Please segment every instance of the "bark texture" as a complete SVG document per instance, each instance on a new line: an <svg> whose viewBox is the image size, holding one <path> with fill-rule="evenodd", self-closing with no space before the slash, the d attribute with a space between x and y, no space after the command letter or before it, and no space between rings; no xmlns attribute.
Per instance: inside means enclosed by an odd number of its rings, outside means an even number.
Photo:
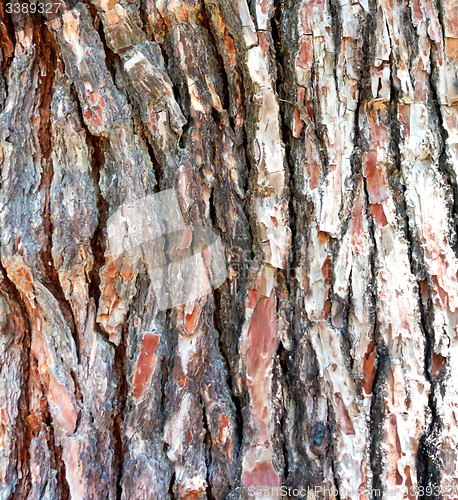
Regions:
<svg viewBox="0 0 458 500"><path fill-rule="evenodd" d="M458 82L458 0L134 0L62 0L59 15L9 14L8 2L0 0L0 213L1 227L0 306L0 500L242 500L263 489L263 499L278 498L282 487L308 489L308 499L435 498L458 499ZM175 189L186 224L217 228L224 246L228 277L223 285L194 303L159 312L150 278L124 255L118 259L109 250L108 220L118 214L134 225L128 205L165 190Z"/></svg>

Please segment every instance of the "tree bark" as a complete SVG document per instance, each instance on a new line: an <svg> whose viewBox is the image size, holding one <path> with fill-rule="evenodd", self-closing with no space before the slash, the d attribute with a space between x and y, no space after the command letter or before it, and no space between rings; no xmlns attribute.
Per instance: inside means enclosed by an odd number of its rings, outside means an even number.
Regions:
<svg viewBox="0 0 458 500"><path fill-rule="evenodd" d="M458 218L458 0L251 0L62 0L55 15L32 13L29 0L2 0L0 7L0 206L1 228L0 307L0 500L125 500L291 498L356 500L397 498L458 499ZM209 293L162 310L145 255L149 243L132 250L144 256L136 263L125 249L117 256L110 247L110 237L118 237L116 219L130 229L148 216L138 208L168 190L176 195L184 222L195 236L198 227L215 228L221 238L228 279ZM170 287L180 287L184 266ZM191 244L180 242L173 251L185 250Z"/></svg>

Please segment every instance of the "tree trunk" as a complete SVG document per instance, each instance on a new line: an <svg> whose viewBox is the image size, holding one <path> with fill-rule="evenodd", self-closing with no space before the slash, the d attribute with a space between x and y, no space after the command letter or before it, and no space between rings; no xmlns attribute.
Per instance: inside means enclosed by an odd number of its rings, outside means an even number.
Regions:
<svg viewBox="0 0 458 500"><path fill-rule="evenodd" d="M29 0L0 1L0 155L1 176L0 363L0 500L124 500L293 498L349 500L379 498L458 499L458 244L456 230L458 201L458 0L251 0L62 0L55 13L34 14ZM202 293L205 272L190 276L185 259L200 228L215 235L214 245L201 240L198 257L227 278ZM171 229L169 217L175 207L178 238L144 236L156 223L158 199L168 211L161 227ZM178 259L166 285L154 269L159 255Z"/></svg>

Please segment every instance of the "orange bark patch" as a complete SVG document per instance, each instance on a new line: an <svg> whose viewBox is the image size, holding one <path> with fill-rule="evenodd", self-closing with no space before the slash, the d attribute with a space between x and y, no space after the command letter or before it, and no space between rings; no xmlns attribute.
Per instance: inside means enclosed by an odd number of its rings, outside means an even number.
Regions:
<svg viewBox="0 0 458 500"><path fill-rule="evenodd" d="M247 307L253 309L256 307L257 299L257 294L256 289L254 289L250 291L249 296L247 302Z"/></svg>
<svg viewBox="0 0 458 500"><path fill-rule="evenodd" d="M429 77L428 72L424 70L422 61L420 59L417 69L415 77L416 77L415 82L415 88L414 97L416 102L423 102L423 103L427 101L427 89L429 88L428 81Z"/></svg>
<svg viewBox="0 0 458 500"><path fill-rule="evenodd" d="M215 6L218 15L217 19L219 30L225 40L227 48L227 54L229 61L228 61L230 66L235 66L237 62L236 58L235 49L232 38L229 36L227 26L222 18L221 13L219 7Z"/></svg>
<svg viewBox="0 0 458 500"><path fill-rule="evenodd" d="M454 59L458 59L458 38L451 38L449 37L445 39L445 53L447 57L450 57Z"/></svg>
<svg viewBox="0 0 458 500"><path fill-rule="evenodd" d="M365 379L363 383L363 388L366 394L370 394L372 389L374 378L375 378L376 370L375 362L377 353L375 346L375 342L376 341L372 340L368 347L367 353L364 358L363 367L363 371L365 375Z"/></svg>
<svg viewBox="0 0 458 500"><path fill-rule="evenodd" d="M312 64L313 60L313 47L312 45L313 37L307 36L301 39L299 48L299 52L296 61L296 65L301 68L305 69L309 68Z"/></svg>
<svg viewBox="0 0 458 500"><path fill-rule="evenodd" d="M325 278L325 283L328 284L331 282L331 259L329 255L328 255L325 260L322 267L322 271L323 275Z"/></svg>
<svg viewBox="0 0 458 500"><path fill-rule="evenodd" d="M33 289L33 277L31 273L25 268L19 268L15 273L20 279L22 287L23 292L27 294L31 293Z"/></svg>
<svg viewBox="0 0 458 500"><path fill-rule="evenodd" d="M177 383L180 388L183 388L186 382L187 376L183 374L180 379L179 379Z"/></svg>
<svg viewBox="0 0 458 500"><path fill-rule="evenodd" d="M224 430L228 427L230 420L230 419L229 415L221 414L220 413L219 420L219 426L218 441L222 443L224 438L223 433L224 435Z"/></svg>
<svg viewBox="0 0 458 500"><path fill-rule="evenodd" d="M136 365L133 388L132 392L137 402L143 394L146 385L150 381L153 369L157 361L157 357L155 354L160 339L160 335L150 333L146 333L144 337L139 356Z"/></svg>
<svg viewBox="0 0 458 500"><path fill-rule="evenodd" d="M304 104L306 110L309 118L312 120L314 119L314 113L313 106L313 102L309 100L306 100Z"/></svg>
<svg viewBox="0 0 458 500"><path fill-rule="evenodd" d="M197 302L194 306L193 311L191 314L186 314L185 328L188 333L191 334L194 332L199 318L200 312L200 307L198 303Z"/></svg>
<svg viewBox="0 0 458 500"><path fill-rule="evenodd" d="M321 319L325 319L329 317L331 310L331 302L329 298L327 298L324 304L323 309L321 316Z"/></svg>
<svg viewBox="0 0 458 500"><path fill-rule="evenodd" d="M220 414L219 418L218 431L218 435L217 442L222 444L227 457L230 459L232 458L232 442L230 428L230 415Z"/></svg>
<svg viewBox="0 0 458 500"><path fill-rule="evenodd" d="M226 37L226 42L228 50L229 56L229 64L234 67L237 63L235 49L235 47L231 37L227 36Z"/></svg>
<svg viewBox="0 0 458 500"><path fill-rule="evenodd" d="M404 126L404 128L405 140L408 141L410 134L410 105L405 105L403 104L399 106L399 115L400 119Z"/></svg>
<svg viewBox="0 0 458 500"><path fill-rule="evenodd" d="M115 289L115 283L118 272L112 260L111 259L105 270L105 282L106 286L103 290L103 300L105 305L109 308L111 308L119 302L119 297Z"/></svg>
<svg viewBox="0 0 458 500"><path fill-rule="evenodd" d="M347 409L343 400L341 393L338 392L334 394L334 398L336 403L336 408L337 418L341 429L344 434L349 435L355 435L354 427L352 423Z"/></svg>
<svg viewBox="0 0 458 500"><path fill-rule="evenodd" d="M95 114L94 121L99 128L103 123L103 111L100 107L95 110Z"/></svg>
<svg viewBox="0 0 458 500"><path fill-rule="evenodd" d="M273 291L269 298L261 298L258 302L254 311L248 333L248 343L247 356L248 372L254 375L267 364L271 364L269 358L274 354L276 347L276 321L275 298Z"/></svg>
<svg viewBox="0 0 458 500"><path fill-rule="evenodd" d="M65 386L59 382L53 374L49 374L49 398L55 406L59 415L59 423L68 436L73 433L75 429L77 418L77 414L73 402L72 395L67 390Z"/></svg>
<svg viewBox="0 0 458 500"><path fill-rule="evenodd" d="M388 424L385 437L386 441L387 455L387 476L388 484L393 487L402 484L402 477L399 472L398 467L398 461L401 459L402 451L398 434L396 416L392 414L388 419L387 424Z"/></svg>
<svg viewBox="0 0 458 500"><path fill-rule="evenodd" d="M302 119L300 117L300 112L299 108L296 107L294 114L293 134L295 138L299 138L303 125Z"/></svg>
<svg viewBox="0 0 458 500"><path fill-rule="evenodd" d="M185 3L182 3L182 8L185 21L188 21L188 12L187 7Z"/></svg>
<svg viewBox="0 0 458 500"><path fill-rule="evenodd" d="M386 199L386 183L381 170L377 166L377 155L376 151L370 151L365 156L364 168L366 177L370 200L371 204L379 203Z"/></svg>
<svg viewBox="0 0 458 500"><path fill-rule="evenodd" d="M388 223L388 222L385 215L383 207L381 204L375 204L371 205L371 214L373 215L376 222L379 227L385 227Z"/></svg>
<svg viewBox="0 0 458 500"><path fill-rule="evenodd" d="M411 470L410 466L406 466L404 470L406 477L406 479L405 484L408 490L408 496L409 500L414 500L417 498L412 487L413 485L411 475Z"/></svg>
<svg viewBox="0 0 458 500"><path fill-rule="evenodd" d="M426 279L420 281L421 295L422 300L425 304L428 300L429 296L429 289L427 280Z"/></svg>
<svg viewBox="0 0 458 500"><path fill-rule="evenodd" d="M352 213L353 221L353 237L359 237L361 233L362 229L362 211L361 196L359 192L358 194L355 201Z"/></svg>
<svg viewBox="0 0 458 500"><path fill-rule="evenodd" d="M369 124L371 129L371 133L372 137L371 142L373 149L386 146L388 138L388 133L386 127L381 122L377 120L377 112L373 109L367 114Z"/></svg>
<svg viewBox="0 0 458 500"><path fill-rule="evenodd" d="M259 31L258 34L258 39L259 45L261 48L263 54L265 57L267 53L268 55L269 49L269 44L263 32Z"/></svg>
<svg viewBox="0 0 458 500"><path fill-rule="evenodd" d="M305 90L303 87L297 86L296 85L297 97L297 101L298 103L303 102L305 95Z"/></svg>
<svg viewBox="0 0 458 500"><path fill-rule="evenodd" d="M98 100L98 92L96 89L93 93L89 90L87 90L88 97L88 101L91 106L93 106L97 104Z"/></svg>
<svg viewBox="0 0 458 500"><path fill-rule="evenodd" d="M320 242L324 245L326 243L327 237L327 233L319 230L317 235Z"/></svg>
<svg viewBox="0 0 458 500"><path fill-rule="evenodd" d="M271 405L269 393L272 368L272 359L277 346L277 328L275 295L273 291L269 298L262 297L255 307L248 332L248 345L246 354L247 374L247 383L250 395L253 427L255 431L254 441L258 444L263 444L270 439L270 433L267 415L268 409Z"/></svg>
<svg viewBox="0 0 458 500"><path fill-rule="evenodd" d="M440 374L442 370L446 359L442 356L435 353L433 353L432 360L431 371L431 375L435 377L439 375L441 375Z"/></svg>
<svg viewBox="0 0 458 500"><path fill-rule="evenodd" d="M319 184L321 174L319 162L317 160L317 156L313 141L307 129L305 141L306 143L307 159L308 157L307 167L309 174L310 178L309 185L310 189L315 189Z"/></svg>
<svg viewBox="0 0 458 500"><path fill-rule="evenodd" d="M271 461L261 461L256 463L253 469L249 471L243 471L242 478L243 484L247 487L253 486L257 487L266 486L279 486L279 475L275 470Z"/></svg>
<svg viewBox="0 0 458 500"><path fill-rule="evenodd" d="M249 451L244 460L244 470L242 476L242 481L245 487L254 486L280 486L280 477L277 472L276 472L272 463L272 453L269 449L264 449L260 456L257 456L254 450Z"/></svg>
<svg viewBox="0 0 458 500"><path fill-rule="evenodd" d="M103 124L103 112L101 108L98 108L94 110L87 110L84 114L84 116L87 120L88 125L99 127Z"/></svg>
<svg viewBox="0 0 458 500"><path fill-rule="evenodd" d="M418 24L419 24L423 18L422 12L420 6L421 5L420 2L414 2L412 3L413 17L415 21L417 25Z"/></svg>

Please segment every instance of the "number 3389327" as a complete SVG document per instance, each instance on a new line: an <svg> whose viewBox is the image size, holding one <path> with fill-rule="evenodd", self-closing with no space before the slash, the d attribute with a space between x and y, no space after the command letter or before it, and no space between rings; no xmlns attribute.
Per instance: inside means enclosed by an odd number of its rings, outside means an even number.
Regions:
<svg viewBox="0 0 458 500"><path fill-rule="evenodd" d="M6 12L9 14L17 14L21 13L26 14L31 13L50 14L54 14L58 11L61 6L61 2L54 3L50 2L26 3L10 3L6 3Z"/></svg>

